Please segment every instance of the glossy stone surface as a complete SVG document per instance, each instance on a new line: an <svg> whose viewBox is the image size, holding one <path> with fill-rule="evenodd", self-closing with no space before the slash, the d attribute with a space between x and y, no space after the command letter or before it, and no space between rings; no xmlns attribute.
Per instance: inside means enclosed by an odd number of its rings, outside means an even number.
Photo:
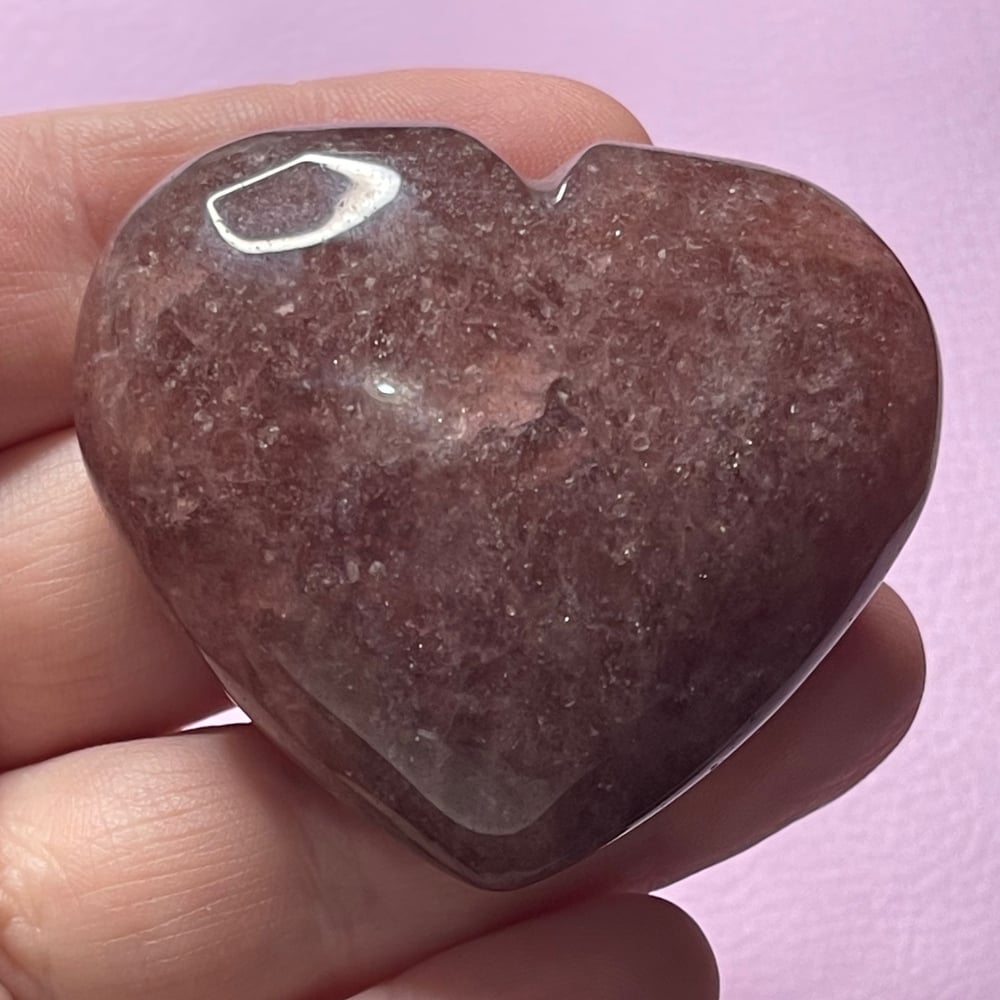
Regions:
<svg viewBox="0 0 1000 1000"><path fill-rule="evenodd" d="M476 140L447 129L398 127L286 132L248 138L205 156L158 188L133 213L98 266L83 308L78 346L77 419L83 451L103 500L164 597L248 715L332 791L361 801L444 865L482 886L511 887L539 879L594 851L678 793L756 727L802 679L866 601L913 524L931 477L938 421L938 367L931 324L918 294L895 258L854 214L808 183L764 169L638 147L597 145L544 185L528 186Z"/></svg>

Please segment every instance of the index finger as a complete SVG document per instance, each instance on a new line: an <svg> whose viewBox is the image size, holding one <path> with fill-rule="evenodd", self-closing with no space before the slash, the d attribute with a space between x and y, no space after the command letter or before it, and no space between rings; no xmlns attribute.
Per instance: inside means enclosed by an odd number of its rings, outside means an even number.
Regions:
<svg viewBox="0 0 1000 1000"><path fill-rule="evenodd" d="M99 251L125 213L157 181L190 158L229 139L277 127L363 121L443 122L488 138L491 146L525 176L543 177L584 146L609 136L619 141L649 141L639 123L613 99L582 84L559 78L511 72L416 70L280 86L251 87L166 101L28 115L0 120L0 229L6 236L0 243L0 449L71 423L70 365L78 305Z"/></svg>

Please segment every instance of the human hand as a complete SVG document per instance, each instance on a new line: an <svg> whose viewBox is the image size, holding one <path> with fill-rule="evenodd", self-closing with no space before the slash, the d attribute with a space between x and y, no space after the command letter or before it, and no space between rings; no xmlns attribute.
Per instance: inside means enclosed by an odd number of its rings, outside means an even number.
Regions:
<svg viewBox="0 0 1000 1000"><path fill-rule="evenodd" d="M283 87L260 87L151 104L0 119L0 552L0 946L0 982L15 1000L106 998L283 1000L346 997L364 989L365 1000L531 998L702 1000L718 992L712 954L694 923L671 904L641 895L743 849L851 787L890 751L912 720L922 689L923 657L916 629L899 599L884 588L804 686L760 732L699 785L631 834L564 874L523 891L490 894L461 884L317 788L249 725L176 734L176 729L225 705L225 696L189 639L169 620L96 503L71 431L70 369L76 312L96 256L125 212L157 180L195 154L240 135L288 125L377 120L450 122L481 137L525 175L543 176L595 140L649 141L636 120L610 98L569 81L502 73L410 72Z"/></svg>

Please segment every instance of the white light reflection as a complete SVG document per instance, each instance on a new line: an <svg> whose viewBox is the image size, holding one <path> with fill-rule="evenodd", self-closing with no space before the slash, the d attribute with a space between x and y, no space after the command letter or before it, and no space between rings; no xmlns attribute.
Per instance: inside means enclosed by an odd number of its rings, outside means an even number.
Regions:
<svg viewBox="0 0 1000 1000"><path fill-rule="evenodd" d="M219 235L233 248L245 254L275 253L308 248L331 240L360 225L390 203L398 194L402 182L399 174L389 167L367 161L355 160L318 152L306 152L290 160L217 191L207 199L206 206L210 218ZM313 163L348 179L349 188L338 200L330 216L319 226L301 233L268 239L255 239L239 236L223 221L217 204L229 196L303 163Z"/></svg>

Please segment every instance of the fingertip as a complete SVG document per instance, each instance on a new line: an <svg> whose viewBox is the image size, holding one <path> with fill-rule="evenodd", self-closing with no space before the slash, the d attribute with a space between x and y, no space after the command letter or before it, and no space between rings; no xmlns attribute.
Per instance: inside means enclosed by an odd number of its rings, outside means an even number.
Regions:
<svg viewBox="0 0 1000 1000"><path fill-rule="evenodd" d="M358 121L392 121L454 125L488 143L522 175L533 178L547 176L586 147L602 141L649 143L650 137L635 115L613 96L588 83L561 76L505 70L453 69L411 69L259 87L230 92L235 104L228 112L251 118L256 124L265 119L274 127L305 123L337 125Z"/></svg>
<svg viewBox="0 0 1000 1000"><path fill-rule="evenodd" d="M604 903L604 916L609 926L618 926L642 940L660 962L661 984L670 983L671 996L694 1000L716 1000L720 991L720 978L716 958L706 934L694 918L679 906L661 897L638 894L624 894L610 897Z"/></svg>
<svg viewBox="0 0 1000 1000"><path fill-rule="evenodd" d="M872 674L878 683L871 685L869 697L873 700L873 707L885 719L882 757L888 754L902 739L913 724L923 697L926 683L926 653L920 630L911 610L899 594L889 585L883 584L833 651L836 655L880 666Z"/></svg>
<svg viewBox="0 0 1000 1000"><path fill-rule="evenodd" d="M444 951L360 995L359 1000L499 1000L549 1000L555 996L582 1000L718 1000L719 976L715 958L701 929L689 915L664 899L635 894L607 896L535 918Z"/></svg>

